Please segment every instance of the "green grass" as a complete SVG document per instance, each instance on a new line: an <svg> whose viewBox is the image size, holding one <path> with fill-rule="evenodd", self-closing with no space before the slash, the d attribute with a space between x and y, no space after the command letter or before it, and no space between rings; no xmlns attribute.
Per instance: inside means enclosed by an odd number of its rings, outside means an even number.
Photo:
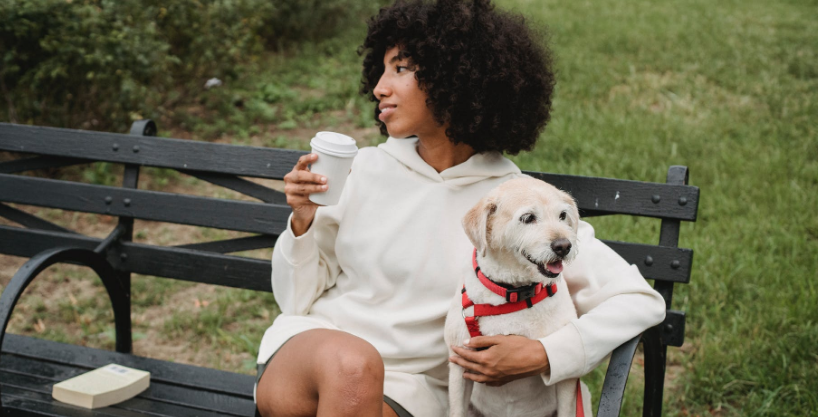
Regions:
<svg viewBox="0 0 818 417"><path fill-rule="evenodd" d="M677 285L673 308L688 312L685 347L670 349L670 370L665 392L665 416L807 416L818 408L818 311L815 307L818 263L818 92L818 6L814 0L769 2L761 0L709 2L698 0L660 1L559 1L501 0L497 5L524 13L534 27L546 27L556 54L559 79L552 118L535 151L512 158L524 169L663 182L669 165L688 165L691 184L702 188L698 222L682 225L681 245L695 250L691 285ZM309 132L330 127L345 132L361 129L365 143L374 143L370 103L357 95L360 60L355 52L365 30L361 24L335 39L272 55L244 69L238 80L202 94L198 108L174 112L159 127L188 133L198 139L219 138L236 143L305 149ZM190 293L210 303L197 309L180 309L153 323L135 322L135 332L189 343L192 349L213 352L200 361L209 366L252 373L252 360L264 331L278 311L271 295L221 288L218 293ZM53 313L34 300L25 306L35 320L16 324L17 330L69 341L113 333L111 328L73 325L84 333L66 332L49 323L40 332L35 324L58 313L73 324L99 318L104 307L78 299L77 305L62 302ZM659 223L653 219L593 218L599 237L639 242L657 242ZM195 290L191 284L143 277L134 278L134 310L137 317L154 305L167 304L171 294ZM641 410L641 365L635 364L622 415L638 415ZM184 179L155 170L152 184L193 186ZM84 180L100 183L117 182L104 167L95 167ZM599 392L605 366L585 378L595 394ZM77 219L52 210L47 217L71 222ZM232 363L222 356L250 352ZM113 343L101 336L99 344Z"/></svg>
<svg viewBox="0 0 818 417"><path fill-rule="evenodd" d="M515 158L520 167L564 173L663 181L667 165L688 165L692 183L702 189L698 222L682 228L681 244L696 251L691 285L676 292L674 307L688 312L687 353L674 355L684 370L666 393L666 415L806 415L818 408L818 359L813 348L818 340L815 278L818 265L818 222L813 212L818 202L818 138L815 121L818 110L818 14L815 2L650 2L506 2L549 28L561 71L553 119L535 152ZM622 219L594 220L600 236L655 242L657 222ZM637 414L638 393L630 393L625 415Z"/></svg>

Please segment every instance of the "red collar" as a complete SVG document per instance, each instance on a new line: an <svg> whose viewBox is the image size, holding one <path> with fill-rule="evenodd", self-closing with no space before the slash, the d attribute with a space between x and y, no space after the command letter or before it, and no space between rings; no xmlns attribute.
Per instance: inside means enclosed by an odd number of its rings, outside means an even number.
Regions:
<svg viewBox="0 0 818 417"><path fill-rule="evenodd" d="M477 262L477 250L475 249L473 253L473 268L480 282L488 289L494 293L506 299L507 302L514 303L520 301L524 301L539 295L544 287L543 283L539 283L526 286L508 288L500 284L496 283L484 275ZM553 292L556 293L556 288L554 285Z"/></svg>
<svg viewBox="0 0 818 417"><path fill-rule="evenodd" d="M489 304L475 304L468 296L464 285L462 292L462 298L463 316L471 336L482 336L477 318L483 316L489 316L513 313L533 306L546 298L553 296L557 291L556 285L552 284L543 287L541 283L529 286L507 289L492 281L481 272L476 259L476 248L473 257L473 265L476 274L481 283L493 292L505 298L509 302L496 306ZM465 309L474 305L474 316L465 317Z"/></svg>

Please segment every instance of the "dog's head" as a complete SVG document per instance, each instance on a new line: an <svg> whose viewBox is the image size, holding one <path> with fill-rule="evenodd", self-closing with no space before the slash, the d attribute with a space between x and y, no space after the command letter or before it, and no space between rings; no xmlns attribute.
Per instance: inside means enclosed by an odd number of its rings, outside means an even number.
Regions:
<svg viewBox="0 0 818 417"><path fill-rule="evenodd" d="M466 233L482 258L488 254L504 268L515 270L526 269L530 272L537 272L546 278L556 278L562 271L564 262L570 262L576 255L577 231L579 220L578 210L574 198L543 181L527 177L507 181L493 190L468 212L462 220Z"/></svg>

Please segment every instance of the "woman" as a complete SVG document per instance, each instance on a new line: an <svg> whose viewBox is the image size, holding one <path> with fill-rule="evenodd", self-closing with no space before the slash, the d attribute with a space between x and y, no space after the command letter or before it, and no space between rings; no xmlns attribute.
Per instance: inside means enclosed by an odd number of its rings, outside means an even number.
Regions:
<svg viewBox="0 0 818 417"><path fill-rule="evenodd" d="M580 231L579 258L562 273L581 318L540 341L517 336L476 337L468 346L489 348L480 352L457 349L458 357L448 359L442 333L445 316L462 276L470 272L472 248L460 224L461 218L484 194L502 182L522 175L518 168L501 154L530 150L549 118L554 81L549 52L538 44L520 18L495 10L488 0L461 1L443 0L436 2L402 2L382 10L371 21L361 52L365 54L362 91L377 103L375 118L383 133L390 136L384 145L360 150L338 205L319 208L308 200L309 194L327 190L325 179L307 170L317 155L304 155L285 179L288 203L293 209L288 229L278 240L273 257L273 291L283 312L266 332L259 353L260 375L255 396L261 416L443 416L447 410L446 385L449 359L471 371L463 377L496 386L524 376L541 374L546 385L587 373L615 347L663 319L665 304L634 268L593 237L593 229L584 222Z"/></svg>

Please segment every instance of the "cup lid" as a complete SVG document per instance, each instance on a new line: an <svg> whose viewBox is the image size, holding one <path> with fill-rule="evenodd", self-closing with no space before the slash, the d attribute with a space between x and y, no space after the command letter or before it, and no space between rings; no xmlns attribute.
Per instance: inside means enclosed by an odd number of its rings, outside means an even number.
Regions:
<svg viewBox="0 0 818 417"><path fill-rule="evenodd" d="M349 136L334 132L322 131L317 133L310 143L312 147L324 152L337 154L345 156L350 156L356 154L358 150L355 140Z"/></svg>

